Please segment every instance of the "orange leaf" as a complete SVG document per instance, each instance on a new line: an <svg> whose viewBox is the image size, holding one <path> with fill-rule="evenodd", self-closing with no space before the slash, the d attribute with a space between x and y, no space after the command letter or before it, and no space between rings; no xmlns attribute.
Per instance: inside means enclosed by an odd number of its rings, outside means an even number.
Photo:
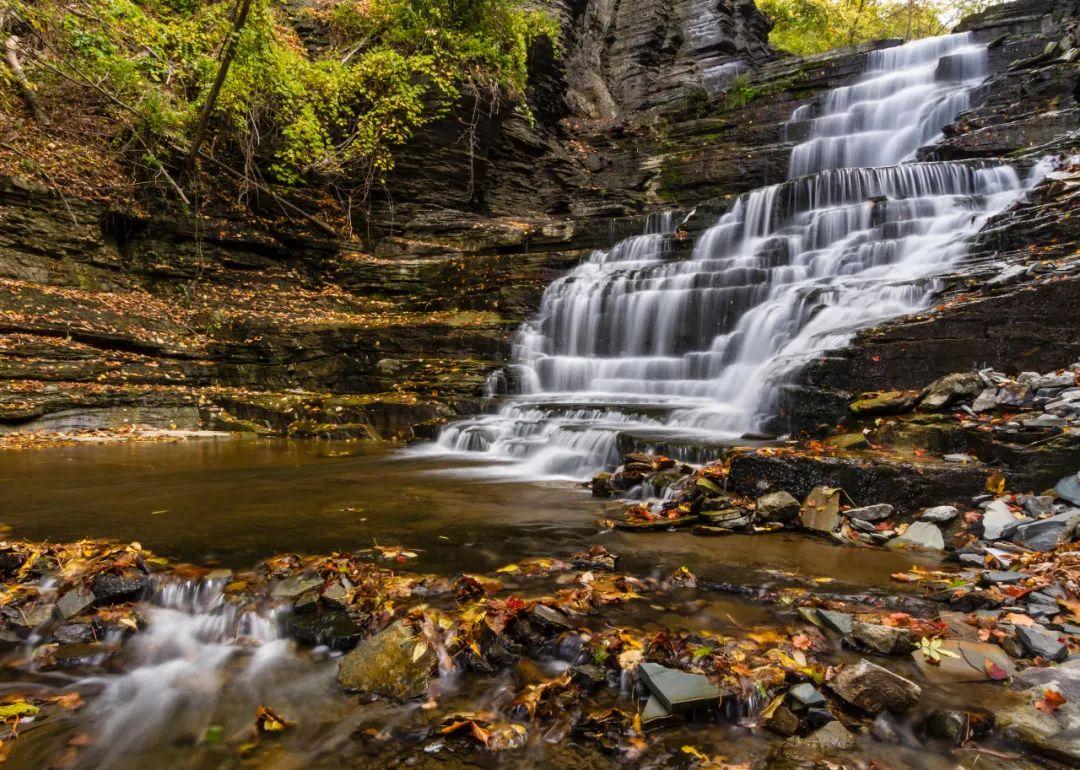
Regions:
<svg viewBox="0 0 1080 770"><path fill-rule="evenodd" d="M1047 714L1052 714L1064 704L1068 701L1062 694L1054 690L1046 689L1043 694L1043 698L1034 703L1035 708Z"/></svg>

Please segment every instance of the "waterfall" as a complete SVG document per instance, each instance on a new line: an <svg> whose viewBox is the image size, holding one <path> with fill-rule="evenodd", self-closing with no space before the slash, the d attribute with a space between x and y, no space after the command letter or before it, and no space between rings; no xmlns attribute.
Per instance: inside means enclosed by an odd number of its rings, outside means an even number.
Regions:
<svg viewBox="0 0 1080 770"><path fill-rule="evenodd" d="M698 240L689 258L677 256L673 240L678 224L672 214L650 216L644 233L597 252L546 289L539 311L516 335L512 351L518 394L505 399L498 412L447 425L433 449L504 461L506 473L527 476L582 476L617 461L626 450L654 446L685 459L761 428L777 407L778 388L785 376L816 354L846 344L857 329L926 308L936 287L935 276L964 257L969 239L989 217L1018 199L1047 169L1041 165L1023 178L1004 161L912 162L919 147L937 140L942 127L970 106L970 92L988 76L987 50L966 33L923 40L869 53L865 74L854 84L834 89L795 111L785 128L793 146L787 181L742 195Z"/></svg>

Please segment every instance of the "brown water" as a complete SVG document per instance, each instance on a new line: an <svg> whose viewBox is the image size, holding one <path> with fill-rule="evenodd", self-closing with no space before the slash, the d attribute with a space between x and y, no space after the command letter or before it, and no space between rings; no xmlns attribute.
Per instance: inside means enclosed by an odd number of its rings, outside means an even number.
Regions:
<svg viewBox="0 0 1080 770"><path fill-rule="evenodd" d="M485 571L528 556L562 556L600 542L623 558L620 568L643 574L666 574L684 564L704 579L741 583L775 582L773 571L832 577L838 585L883 588L891 586L890 573L909 568L911 556L884 551L837 547L825 541L786 534L703 538L684 533L629 534L605 529L596 522L619 511L617 503L596 500L578 486L564 482L495 481L457 473L475 468L461 461L410 456L393 447L327 442L221 439L162 444L142 443L64 447L0 454L0 522L13 526L16 536L63 541L95 536L138 541L145 547L176 559L245 567L266 556L288 550L311 555L393 543L423 549L417 568L427 571Z"/></svg>
<svg viewBox="0 0 1080 770"><path fill-rule="evenodd" d="M243 567L278 552L323 553L381 544L402 544L421 550L414 568L429 572L489 571L529 556L565 556L599 542L621 557L620 569L640 575L666 575L685 564L702 579L742 585L806 585L819 590L896 592L890 573L910 567L911 557L886 551L839 547L822 540L792 535L698 537L685 533L630 534L607 530L596 522L617 511L618 504L596 500L574 484L492 481L460 473L471 469L457 461L403 455L398 448L329 443L226 439L167 444L79 446L0 454L0 519L22 537L65 541L90 536L140 541L145 547L178 559ZM24 770L47 767L170 768L458 767L609 766L615 761L590 747L534 736L528 749L503 756L446 754L433 736L422 752L413 738L443 712L484 710L505 701L517 686L558 671L567 661L529 661L491 678L452 677L435 681L445 691L434 714L411 704L364 703L338 689L334 654L302 649L270 632L257 650L243 651L221 635L214 614L159 602L147 611L148 627L127 644L106 672L92 668L42 672L26 666L23 650L8 653L0 694L78 691L87 699L86 708L25 728L5 766ZM687 590L668 596L661 606L644 600L617 608L595 622L736 633L746 626L794 622L793 610L716 592ZM649 756L663 757L662 746L690 743L738 762L762 757L777 738L723 721L659 733ZM235 751L251 728L255 708L265 702L297 724L282 737L243 755ZM862 741L867 755L894 761L894 767L945 767L944 759ZM222 727L226 741L210 746L199 740L210 724ZM73 753L70 741L90 744ZM630 699L628 692L604 697Z"/></svg>

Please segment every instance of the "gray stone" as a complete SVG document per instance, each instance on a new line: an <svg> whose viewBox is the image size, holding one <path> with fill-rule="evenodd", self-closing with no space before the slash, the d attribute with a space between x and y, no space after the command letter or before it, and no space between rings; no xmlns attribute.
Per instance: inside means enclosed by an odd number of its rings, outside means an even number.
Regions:
<svg viewBox="0 0 1080 770"><path fill-rule="evenodd" d="M95 634L92 627L89 623L72 623L59 626L54 632L52 639L60 645L79 644L85 644L95 641Z"/></svg>
<svg viewBox="0 0 1080 770"><path fill-rule="evenodd" d="M995 709L997 724L1006 738L1017 742L1033 752L1056 760L1070 767L1080 766L1080 661L1072 661L1048 668L1032 667L1017 675L1017 682L1028 687L1021 702ZM1034 702L1042 698L1047 689L1058 691L1067 701L1051 714L1047 714L1033 707Z"/></svg>
<svg viewBox="0 0 1080 770"><path fill-rule="evenodd" d="M850 526L861 532L870 533L876 532L876 525L872 522L856 518L850 520Z"/></svg>
<svg viewBox="0 0 1080 770"><path fill-rule="evenodd" d="M887 518L893 515L894 509L892 505L885 503L878 504L851 509L845 512L848 517L868 521L879 521Z"/></svg>
<svg viewBox="0 0 1080 770"><path fill-rule="evenodd" d="M782 735L791 736L798 732L800 727L800 720L789 708L781 704L777 706L765 720L765 726L770 729Z"/></svg>
<svg viewBox="0 0 1080 770"><path fill-rule="evenodd" d="M424 696L438 659L423 637L417 636L402 622L398 621L374 636L361 642L341 660L337 681L346 690L388 697L403 701Z"/></svg>
<svg viewBox="0 0 1080 770"><path fill-rule="evenodd" d="M340 582L333 582L324 590L321 596L321 601L328 606L340 609L344 609L347 605L348 593L346 588Z"/></svg>
<svg viewBox="0 0 1080 770"><path fill-rule="evenodd" d="M1080 527L1080 513L1073 511L1066 512L1019 526L1013 536L1012 540L1034 550L1043 551L1051 551L1058 545L1075 539L1077 532Z"/></svg>
<svg viewBox="0 0 1080 770"><path fill-rule="evenodd" d="M928 550L943 551L945 546L944 539L941 531L934 523L917 521L910 524L903 534L889 542L888 547L893 548L908 548L918 550Z"/></svg>
<svg viewBox="0 0 1080 770"><path fill-rule="evenodd" d="M642 727L647 730L657 729L675 724L680 719L671 713L661 702L654 693L650 695L641 713L641 719Z"/></svg>
<svg viewBox="0 0 1080 770"><path fill-rule="evenodd" d="M546 605L537 603L533 608L530 614L532 618L549 627L559 630L572 630L574 627L565 614Z"/></svg>
<svg viewBox="0 0 1080 770"><path fill-rule="evenodd" d="M1054 486L1054 491L1057 496L1070 502L1075 505L1080 505L1080 473L1074 473L1064 477Z"/></svg>
<svg viewBox="0 0 1080 770"><path fill-rule="evenodd" d="M853 619L851 615L840 612L828 610L818 610L818 616L826 626L846 636L852 632L853 624Z"/></svg>
<svg viewBox="0 0 1080 770"><path fill-rule="evenodd" d="M951 405L955 402L975 397L983 390L982 380L974 373L954 373L938 379L925 388L920 395L920 408L932 411L939 410Z"/></svg>
<svg viewBox="0 0 1080 770"><path fill-rule="evenodd" d="M1038 625L1026 626L1018 625L1015 630L1017 638L1025 652L1032 658L1040 657L1050 661L1062 661L1068 656L1068 646L1058 639L1058 634Z"/></svg>
<svg viewBox="0 0 1080 770"><path fill-rule="evenodd" d="M362 636L360 627L343 611L336 609L289 614L282 623L285 635L303 644L313 646L324 646L341 651L348 650L356 644Z"/></svg>
<svg viewBox="0 0 1080 770"><path fill-rule="evenodd" d="M69 619L85 611L95 603L94 593L83 585L68 591L60 597L56 605L59 616L65 620Z"/></svg>
<svg viewBox="0 0 1080 770"><path fill-rule="evenodd" d="M925 509L918 517L922 521L940 523L951 521L959 515L959 510L954 506L942 505Z"/></svg>
<svg viewBox="0 0 1080 770"><path fill-rule="evenodd" d="M1029 577L1024 573L1009 571L988 571L981 574L979 578L981 583L986 585L1001 584L1015 584L1020 582Z"/></svg>
<svg viewBox="0 0 1080 770"><path fill-rule="evenodd" d="M1031 418L1026 418L1021 421L1022 426L1028 428L1059 428L1064 427L1069 423L1064 417L1048 414L1044 414Z"/></svg>
<svg viewBox="0 0 1080 770"><path fill-rule="evenodd" d="M786 491L779 491L756 498L756 509L758 518L764 521L786 522L791 520L799 513L799 501Z"/></svg>
<svg viewBox="0 0 1080 770"><path fill-rule="evenodd" d="M906 711L916 703L921 695L921 688L913 682L897 675L863 658L857 664L845 666L829 683L830 688L838 695L850 704L868 713L875 714L886 709L895 713Z"/></svg>
<svg viewBox="0 0 1080 770"><path fill-rule="evenodd" d="M1030 516L1037 518L1053 514L1055 497L1045 495L1025 495L1019 498L1021 505Z"/></svg>
<svg viewBox="0 0 1080 770"><path fill-rule="evenodd" d="M700 707L716 706L722 696L722 690L705 676L670 668L651 662L643 662L638 669L639 677L665 708L672 713L678 713Z"/></svg>
<svg viewBox="0 0 1080 770"><path fill-rule="evenodd" d="M801 683L790 688L788 694L795 704L801 709L806 709L824 705L826 702L824 697L811 683Z"/></svg>
<svg viewBox="0 0 1080 770"><path fill-rule="evenodd" d="M1007 537L1021 525L1007 504L1002 500L994 500L984 505L984 514L982 519L983 533L983 538L987 540L995 540Z"/></svg>
<svg viewBox="0 0 1080 770"><path fill-rule="evenodd" d="M952 454L947 454L943 455L942 459L947 462L961 463L968 464L978 462L977 458L969 454L961 453L954 453Z"/></svg>

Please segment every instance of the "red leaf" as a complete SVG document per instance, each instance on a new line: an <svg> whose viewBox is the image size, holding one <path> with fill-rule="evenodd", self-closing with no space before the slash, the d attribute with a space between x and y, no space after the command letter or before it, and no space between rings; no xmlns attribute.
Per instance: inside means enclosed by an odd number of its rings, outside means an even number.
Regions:
<svg viewBox="0 0 1080 770"><path fill-rule="evenodd" d="M1068 700L1057 691L1046 689L1043 694L1043 698L1034 703L1035 708L1047 714L1052 714Z"/></svg>
<svg viewBox="0 0 1080 770"><path fill-rule="evenodd" d="M1008 678L1007 672L1001 667L989 658L984 659L984 667L987 674L992 680L1001 681Z"/></svg>

